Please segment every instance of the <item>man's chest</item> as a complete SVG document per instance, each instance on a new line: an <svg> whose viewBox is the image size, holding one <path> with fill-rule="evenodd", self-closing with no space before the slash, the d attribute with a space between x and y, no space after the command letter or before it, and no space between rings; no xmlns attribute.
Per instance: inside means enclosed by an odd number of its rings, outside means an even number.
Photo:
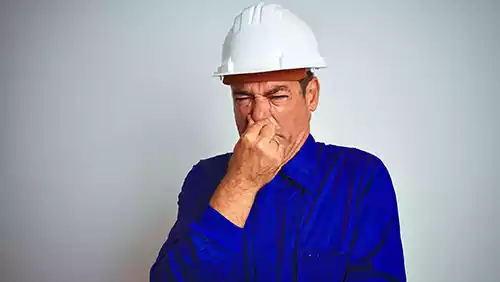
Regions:
<svg viewBox="0 0 500 282"><path fill-rule="evenodd" d="M345 201L338 201L331 191L316 191L319 193L312 193L305 188L296 187L282 179L271 183L260 191L255 201L245 226L244 247L244 263L248 276L258 280L264 277L276 277L278 281L293 281L295 276L301 281L341 281L345 272L348 243L349 223L346 213L349 209Z"/></svg>

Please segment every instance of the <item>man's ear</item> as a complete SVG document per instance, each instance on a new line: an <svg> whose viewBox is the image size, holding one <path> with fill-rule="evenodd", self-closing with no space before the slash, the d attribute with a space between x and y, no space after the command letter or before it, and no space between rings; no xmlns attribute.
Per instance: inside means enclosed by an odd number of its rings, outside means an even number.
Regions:
<svg viewBox="0 0 500 282"><path fill-rule="evenodd" d="M318 105L319 101L320 85L319 81L315 75L308 84L306 88L306 90L305 97L308 108L311 112L315 111Z"/></svg>

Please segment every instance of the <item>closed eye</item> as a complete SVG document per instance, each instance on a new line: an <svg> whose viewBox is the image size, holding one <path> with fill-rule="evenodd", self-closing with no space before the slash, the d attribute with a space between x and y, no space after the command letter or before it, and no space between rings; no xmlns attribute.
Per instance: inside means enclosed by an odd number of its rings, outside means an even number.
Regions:
<svg viewBox="0 0 500 282"><path fill-rule="evenodd" d="M235 97L234 100L237 101L245 101L250 99L253 97L247 96L241 96L239 97Z"/></svg>
<svg viewBox="0 0 500 282"><path fill-rule="evenodd" d="M270 99L277 100L284 99L288 98L288 95L274 95L270 97L272 98Z"/></svg>

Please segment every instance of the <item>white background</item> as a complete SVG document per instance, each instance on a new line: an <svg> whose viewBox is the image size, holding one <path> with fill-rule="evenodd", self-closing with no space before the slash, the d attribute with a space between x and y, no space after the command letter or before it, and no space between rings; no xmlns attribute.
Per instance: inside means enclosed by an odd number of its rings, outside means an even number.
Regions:
<svg viewBox="0 0 500 282"><path fill-rule="evenodd" d="M148 282L148 272L175 218L177 195L186 173L199 159L230 151L237 138L229 90L210 74L217 66L222 42L234 16L243 8L254 3L249 1L2 1L0 8L0 281ZM312 131L317 140L364 149L381 157L391 172L398 196L407 269L409 281L498 281L500 276L499 188L500 20L500 1L279 1L310 24L317 35L321 50L330 67L317 73L322 84L319 110L313 116Z"/></svg>

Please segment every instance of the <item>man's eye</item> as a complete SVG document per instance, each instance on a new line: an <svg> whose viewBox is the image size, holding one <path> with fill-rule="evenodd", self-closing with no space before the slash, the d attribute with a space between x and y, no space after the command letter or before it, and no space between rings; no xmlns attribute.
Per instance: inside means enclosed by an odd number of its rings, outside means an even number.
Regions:
<svg viewBox="0 0 500 282"><path fill-rule="evenodd" d="M275 95L270 98L274 100L279 100L288 98L288 96L286 95Z"/></svg>
<svg viewBox="0 0 500 282"><path fill-rule="evenodd" d="M235 101L241 102L242 101L246 101L251 99L251 97L239 97L235 98Z"/></svg>

